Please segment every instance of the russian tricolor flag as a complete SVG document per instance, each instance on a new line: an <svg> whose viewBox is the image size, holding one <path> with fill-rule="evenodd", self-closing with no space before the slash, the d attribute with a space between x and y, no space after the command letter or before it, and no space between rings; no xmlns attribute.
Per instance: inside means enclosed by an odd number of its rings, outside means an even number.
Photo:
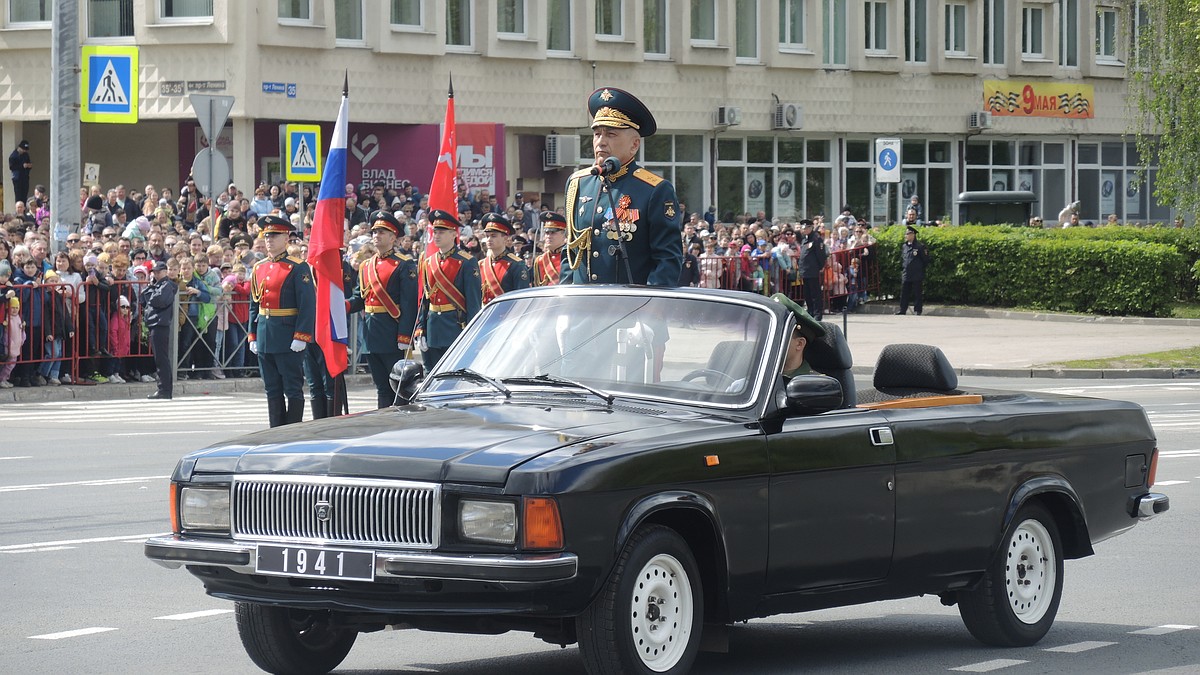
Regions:
<svg viewBox="0 0 1200 675"><path fill-rule="evenodd" d="M331 377L336 377L347 369L347 362L348 328L345 292L343 284L341 248L344 242L345 214L346 204L344 190L345 183L348 115L348 82L345 86L324 169L312 227L307 260L313 272L316 288L316 314L315 339L325 359L327 369Z"/></svg>

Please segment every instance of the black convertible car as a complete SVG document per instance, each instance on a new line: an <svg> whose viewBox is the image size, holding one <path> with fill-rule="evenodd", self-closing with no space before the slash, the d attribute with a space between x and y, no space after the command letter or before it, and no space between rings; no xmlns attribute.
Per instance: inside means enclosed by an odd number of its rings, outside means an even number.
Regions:
<svg viewBox="0 0 1200 675"><path fill-rule="evenodd" d="M1094 545L1169 507L1167 497L1153 492L1157 442L1142 408L1130 403L1068 396L960 389L954 370L935 346L892 344L878 357L872 388L856 391L850 352L836 325L805 351L816 373L785 380L779 372L795 319L782 305L748 293L602 286L534 289L504 295L487 306L432 373L409 361L396 364L397 407L264 431L189 454L175 468L170 488L172 535L147 540L145 555L169 567L185 566L214 596L234 601L241 640L254 663L271 672L321 673L337 667L361 632L397 627L468 633L528 631L553 644L577 643L590 673L680 673L689 670L702 643L719 646L730 623L775 614L927 594L958 605L967 630L988 645L1031 645L1049 631L1060 602L1065 559L1089 556Z"/></svg>

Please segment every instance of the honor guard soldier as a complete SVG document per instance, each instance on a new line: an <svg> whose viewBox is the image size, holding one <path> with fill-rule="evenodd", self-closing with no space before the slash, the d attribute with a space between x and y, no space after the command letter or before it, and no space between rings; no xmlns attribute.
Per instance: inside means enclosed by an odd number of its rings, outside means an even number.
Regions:
<svg viewBox="0 0 1200 675"><path fill-rule="evenodd" d="M683 254L680 246L682 214L673 185L662 177L638 166L635 160L642 138L656 133L656 121L644 104L630 93L609 87L596 90L589 99L588 107L593 119L592 125L595 166L571 174L566 188L567 254L561 277L563 283L612 283L675 286L680 276Z"/></svg>
<svg viewBox="0 0 1200 675"><path fill-rule="evenodd" d="M505 292L529 287L530 283L528 269L524 261L510 249L514 229L506 216L488 212L479 220L484 229L484 244L487 250L487 256L478 262L481 281L482 304L486 304Z"/></svg>
<svg viewBox="0 0 1200 675"><path fill-rule="evenodd" d="M390 212L378 210L371 214L371 237L377 253L363 262L359 270L359 283L355 293L348 301L349 312L365 312L363 326L371 376L376 389L378 408L391 406L395 399L389 378L390 372L396 362L404 358L404 353L410 347L417 315L417 296L418 292L417 263L412 256L403 253L395 247L403 231L402 225Z"/></svg>
<svg viewBox="0 0 1200 675"><path fill-rule="evenodd" d="M313 420L348 413L348 401L344 373L334 377L329 374L324 355L318 343L314 341L304 351L304 362L305 376L308 387ZM341 265L342 269L342 288L346 297L350 297L357 293L358 285L358 273L343 256ZM343 305L343 311L347 311L348 305ZM348 364L352 369L355 364Z"/></svg>
<svg viewBox="0 0 1200 675"><path fill-rule="evenodd" d="M257 355L266 393L270 427L302 421L304 406L303 383L303 351L311 341L315 323L315 289L310 268L303 259L287 256L288 236L293 232L290 223L281 217L269 215L259 220L267 256L254 266L251 278L251 300L248 337L250 350Z"/></svg>
<svg viewBox="0 0 1200 675"><path fill-rule="evenodd" d="M534 286L542 286L555 285L559 283L561 272L561 262L565 241L565 235L566 221L564 216L552 211L546 211L541 214L541 221L543 232L544 252L534 260L533 280Z"/></svg>
<svg viewBox="0 0 1200 675"><path fill-rule="evenodd" d="M429 215L433 231L433 242L438 250L434 255L421 257L420 271L424 294L417 317L416 340L421 349L427 372L433 369L466 325L480 311L482 290L478 265L472 256L456 247L456 239L461 224L453 215L441 210L432 210Z"/></svg>

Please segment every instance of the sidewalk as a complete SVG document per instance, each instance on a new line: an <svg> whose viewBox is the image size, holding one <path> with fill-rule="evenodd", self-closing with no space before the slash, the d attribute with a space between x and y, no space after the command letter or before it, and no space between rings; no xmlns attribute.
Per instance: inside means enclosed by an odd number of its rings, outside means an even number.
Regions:
<svg viewBox="0 0 1200 675"><path fill-rule="evenodd" d="M869 376L884 345L895 343L921 343L939 346L961 376L981 376L1092 379L1141 378L1200 378L1200 372L1189 369L1145 369L1111 370L1053 368L1045 364L1070 360L1110 357L1183 348L1200 345L1200 320L1081 316L967 308L927 306L923 315L894 316L895 303L871 302L852 315L826 314L825 320L844 327L854 359L854 374ZM0 403L69 400L94 400L142 398L155 390L155 384L126 384L17 388L0 390ZM234 392L262 392L262 384L258 377L220 380L187 380L175 383L175 397ZM347 377L351 391L372 389L369 375L355 375Z"/></svg>

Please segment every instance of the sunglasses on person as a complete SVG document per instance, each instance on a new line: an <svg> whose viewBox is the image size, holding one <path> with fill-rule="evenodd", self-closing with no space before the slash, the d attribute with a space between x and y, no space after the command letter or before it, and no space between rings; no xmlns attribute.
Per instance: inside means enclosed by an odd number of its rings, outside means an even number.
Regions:
<svg viewBox="0 0 1200 675"><path fill-rule="evenodd" d="M67 243L70 244L74 243L78 243L82 240L81 239L77 237L75 238L67 238Z"/></svg>

